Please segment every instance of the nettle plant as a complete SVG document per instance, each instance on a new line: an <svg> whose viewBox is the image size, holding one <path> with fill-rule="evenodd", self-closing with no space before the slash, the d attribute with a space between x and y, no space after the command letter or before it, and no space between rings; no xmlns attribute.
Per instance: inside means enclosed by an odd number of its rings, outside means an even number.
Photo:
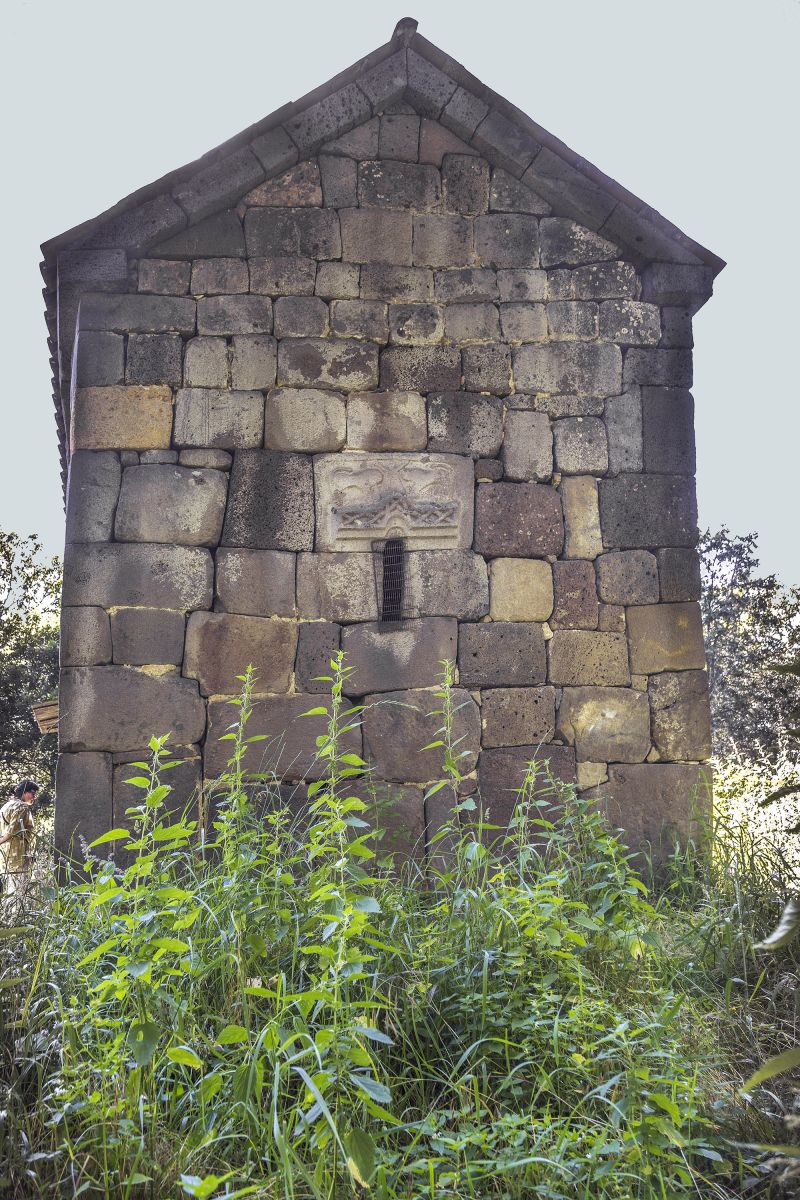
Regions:
<svg viewBox="0 0 800 1200"><path fill-rule="evenodd" d="M342 701L349 670L340 654L331 662L330 699L305 714L316 739L318 771L301 812L293 816L270 772L246 773L245 754L260 738L249 733L254 677L247 671L226 738L232 746L225 773L204 800L208 812L174 814L168 774L176 765L165 738L153 738L150 759L129 782L140 798L126 813L131 825L111 831L93 843L83 882L58 888L45 912L35 968L12 1016L14 1047L0 1130L8 1150L10 1195L53 1194L133 1198L173 1195L327 1198L371 1191L377 1198L689 1196L729 1173L708 1115L706 1084L696 1063L714 1058L699 1021L686 1020L688 1001L668 987L656 917L627 852L594 809L532 761L509 828L500 828L465 789L459 766L465 750L454 736L454 668L444 664L434 745L442 750L443 774L427 795L446 794L451 814L429 840L428 860L393 862L371 821L373 788L365 762L345 748L362 714Z"/></svg>

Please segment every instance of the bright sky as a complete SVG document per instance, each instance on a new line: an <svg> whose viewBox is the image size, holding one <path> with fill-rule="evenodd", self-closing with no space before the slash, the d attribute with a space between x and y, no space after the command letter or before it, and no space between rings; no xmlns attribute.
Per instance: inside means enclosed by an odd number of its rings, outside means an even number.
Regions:
<svg viewBox="0 0 800 1200"><path fill-rule="evenodd" d="M39 268L39 243L98 213L139 187L203 153L293 98L297 98L389 39L399 17L416 16L420 32L569 145L729 262L710 301L694 321L700 523L760 534L762 566L800 585L797 341L800 240L797 234L800 0L603 0L481 0L420 0L408 11L382 0L309 0L286 6L263 0L136 0L5 0L3 22L6 51L0 79L6 168L2 200L5 237L2 326L6 348L0 468L0 528L39 533L50 553L63 549L63 516Z"/></svg>

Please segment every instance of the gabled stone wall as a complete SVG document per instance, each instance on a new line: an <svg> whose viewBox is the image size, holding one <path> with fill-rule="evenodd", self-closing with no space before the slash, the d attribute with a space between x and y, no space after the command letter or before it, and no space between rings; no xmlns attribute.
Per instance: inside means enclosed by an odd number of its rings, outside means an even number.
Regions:
<svg viewBox="0 0 800 1200"><path fill-rule="evenodd" d="M362 733L351 738L393 789L395 821L411 844L436 831L439 797L423 806L424 785L439 776L439 752L419 750L433 737L440 660L456 660L465 771L498 821L508 818L528 758L548 756L557 775L600 792L633 838L657 838L665 822L685 829L710 749L708 696L700 619L691 384L691 313L709 293L708 270L686 263L633 263L612 241L556 213L548 202L437 123L401 103L356 128L242 197L114 271L101 290L81 295L74 353L63 621L58 828L64 846L77 826L87 839L124 820L126 764L144 754L149 735L170 730L187 763L177 780L176 801L223 770L237 675L252 661L259 691L248 732L283 737L250 748L253 769L265 759L286 782L311 778L314 726L298 714L317 704L330 656L341 646L353 671L347 694L366 704ZM372 539L399 530L407 539L405 602L412 616L398 628L380 625Z"/></svg>

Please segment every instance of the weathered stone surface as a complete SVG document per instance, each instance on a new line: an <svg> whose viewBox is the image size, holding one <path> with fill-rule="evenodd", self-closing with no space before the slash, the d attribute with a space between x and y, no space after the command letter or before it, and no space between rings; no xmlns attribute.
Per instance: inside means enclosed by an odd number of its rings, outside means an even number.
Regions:
<svg viewBox="0 0 800 1200"><path fill-rule="evenodd" d="M601 531L597 481L590 475L563 478L559 489L563 506L565 531L564 557L568 559L593 559L603 552L603 543Z"/></svg>
<svg viewBox="0 0 800 1200"><path fill-rule="evenodd" d="M325 145L322 149L325 154L344 156L359 160L375 159L378 153L379 133L379 118L375 117L360 124L347 133L339 137L334 141Z"/></svg>
<svg viewBox="0 0 800 1200"><path fill-rule="evenodd" d="M174 441L177 446L231 449L256 447L262 444L264 425L264 397L260 391L222 390L207 388L179 389L176 396Z"/></svg>
<svg viewBox="0 0 800 1200"><path fill-rule="evenodd" d="M320 208L281 208L255 207L247 210L244 220L244 229L248 255L271 257L297 256L315 259L336 259L341 256L342 248L338 217L336 211Z"/></svg>
<svg viewBox="0 0 800 1200"><path fill-rule="evenodd" d="M556 469L564 474L578 475L589 474L603 475L608 469L608 449L605 425L600 418L589 416L567 417L553 422L554 449Z"/></svg>
<svg viewBox="0 0 800 1200"><path fill-rule="evenodd" d="M503 466L501 461L497 459L484 459L475 460L475 478L476 482L497 482L503 477Z"/></svg>
<svg viewBox="0 0 800 1200"><path fill-rule="evenodd" d="M500 337L500 329L498 311L495 305L486 303L454 304L445 308L445 327L447 340L464 344L498 341Z"/></svg>
<svg viewBox="0 0 800 1200"><path fill-rule="evenodd" d="M279 388L271 391L266 400L264 443L267 449L287 451L293 450L312 453L338 450L345 445L347 428L347 410L344 398L337 393L314 389L292 388Z"/></svg>
<svg viewBox="0 0 800 1200"><path fill-rule="evenodd" d="M495 344L491 345L468 345L462 349L462 361L464 385L468 390L491 392L500 395L506 394L510 388L511 352L507 346Z"/></svg>
<svg viewBox="0 0 800 1200"><path fill-rule="evenodd" d="M366 697L363 718L365 750L371 759L378 777L389 781L429 782L442 777L442 748L422 749L435 739L442 720L434 714L441 709L441 700L432 692L399 690ZM462 773L467 774L475 768L480 740L480 710L466 691L456 687L453 693L454 715L454 738L461 739L459 749L469 752L458 764Z"/></svg>
<svg viewBox="0 0 800 1200"><path fill-rule="evenodd" d="M427 118L422 118L420 132L419 161L440 167L446 155L457 154L476 157L476 152L467 144L438 122Z"/></svg>
<svg viewBox="0 0 800 1200"><path fill-rule="evenodd" d="M152 449L169 447L172 427L172 392L168 386L115 386L105 387L80 388L76 390L71 416L70 451L105 449Z"/></svg>
<svg viewBox="0 0 800 1200"><path fill-rule="evenodd" d="M217 258L197 259L192 263L191 292L195 295L209 295L237 293L245 293L249 291L249 275L247 263L239 258L215 257Z"/></svg>
<svg viewBox="0 0 800 1200"><path fill-rule="evenodd" d="M328 761L317 758L315 738L327 730L327 716L302 717L309 709L320 706L319 694L300 693L293 695L278 695L255 698L247 729L249 737L266 736L267 741L257 741L246 748L244 759L245 772L274 772L280 778L291 780L320 778L326 772ZM227 701L211 701L208 705L208 731L205 748L204 774L207 780L218 777L225 769L226 762L230 755L230 742L218 740L229 728L236 712ZM342 737L342 747L345 752L361 754L361 733L359 729L352 729ZM345 716L349 706L345 703L343 708Z"/></svg>
<svg viewBox="0 0 800 1200"><path fill-rule="evenodd" d="M362 391L376 388L378 384L378 347L366 341L328 338L324 339L292 339L280 343L278 354L278 385L293 387L328 387L344 391Z"/></svg>
<svg viewBox="0 0 800 1200"><path fill-rule="evenodd" d="M623 686L630 683L627 643L624 635L584 630L557 630L549 642L549 679L551 683L569 686L593 685L608 686Z"/></svg>
<svg viewBox="0 0 800 1200"><path fill-rule="evenodd" d="M58 760L56 775L56 792L59 800L55 807L55 842L62 868L66 866L65 860L74 860L77 870L82 870L85 856L81 841L87 845L113 827L112 804L112 760L110 754L101 753L61 754Z"/></svg>
<svg viewBox="0 0 800 1200"><path fill-rule="evenodd" d="M376 620L378 615L373 553L329 553L299 554L297 561L297 606L299 615L305 618L339 622Z"/></svg>
<svg viewBox="0 0 800 1200"><path fill-rule="evenodd" d="M490 301L498 298L497 272L487 268L469 268L460 270L436 271L434 280L436 300L445 303Z"/></svg>
<svg viewBox="0 0 800 1200"><path fill-rule="evenodd" d="M541 251L542 265L546 267L565 266L580 266L585 264L604 262L618 257L618 249L616 245L585 227L565 218L557 217L544 217L540 223Z"/></svg>
<svg viewBox="0 0 800 1200"><path fill-rule="evenodd" d="M410 212L385 209L365 209L354 208L340 210L342 238L342 255L345 260L358 263L402 265L410 266L412 262L412 218Z"/></svg>
<svg viewBox="0 0 800 1200"><path fill-rule="evenodd" d="M561 561L553 563L554 607L550 623L553 628L584 629L598 629L599 609L595 580L594 564L590 561L577 560Z"/></svg>
<svg viewBox="0 0 800 1200"><path fill-rule="evenodd" d="M475 215L487 212L489 199L489 164L479 157L460 154L446 154L442 161L442 178L444 206L447 211L468 215Z"/></svg>
<svg viewBox="0 0 800 1200"><path fill-rule="evenodd" d="M411 209L422 211L437 208L441 199L440 174L433 166L425 164L377 160L360 162L358 166L358 195L360 208L384 207L395 209Z"/></svg>
<svg viewBox="0 0 800 1200"><path fill-rule="evenodd" d="M194 470L177 466L147 466L131 466L124 470L115 523L115 536L118 541L157 542L187 545L214 546L218 543L225 511L227 476L223 472L211 470Z"/></svg>
<svg viewBox="0 0 800 1200"><path fill-rule="evenodd" d="M548 273L548 288L551 299L597 300L634 298L637 290L637 279L635 269L631 264L623 262L608 262L588 265L570 270L556 270Z"/></svg>
<svg viewBox="0 0 800 1200"><path fill-rule="evenodd" d="M548 620L553 610L554 597L551 565L544 561L520 558L495 558L490 563L490 614L494 622L539 622Z"/></svg>
<svg viewBox="0 0 800 1200"><path fill-rule="evenodd" d="M496 109L490 109L489 113L476 130L471 140L473 145L481 151L485 151L495 162L515 176L520 176L540 149L539 143L530 135Z"/></svg>
<svg viewBox="0 0 800 1200"><path fill-rule="evenodd" d="M606 782L608 778L607 763L579 762L577 766L577 787L580 792L586 792Z"/></svg>
<svg viewBox="0 0 800 1200"><path fill-rule="evenodd" d="M138 267L138 292L181 295L188 292L190 279L191 264L183 261L162 259L140 259Z"/></svg>
<svg viewBox="0 0 800 1200"><path fill-rule="evenodd" d="M495 168L493 172L489 202L489 207L492 212L525 213L540 215L549 215L552 211L549 204L513 176L500 168Z"/></svg>
<svg viewBox="0 0 800 1200"><path fill-rule="evenodd" d="M268 179L249 192L243 199L242 203L248 206L265 206L286 208L308 206L320 206L323 200L320 182L320 168L315 160L306 160L292 166L282 174Z"/></svg>
<svg viewBox="0 0 800 1200"><path fill-rule="evenodd" d="M627 622L631 669L635 674L653 674L664 671L704 669L705 658L700 607L695 603L678 603L628 607Z"/></svg>
<svg viewBox="0 0 800 1200"><path fill-rule="evenodd" d="M561 394L572 393L604 396L615 395L621 391L622 379L622 358L618 347L605 343L577 343L525 344L513 350L514 374L518 389Z"/></svg>
<svg viewBox="0 0 800 1200"><path fill-rule="evenodd" d="M427 214L413 217L413 261L415 265L439 268L469 266L474 260L472 224L460 215Z"/></svg>
<svg viewBox="0 0 800 1200"><path fill-rule="evenodd" d="M369 454L345 452L337 455L318 455L314 461L316 519L316 550L372 550L372 541L382 539L401 528L408 549L468 548L472 543L474 482L471 462L460 456L437 454Z"/></svg>
<svg viewBox="0 0 800 1200"><path fill-rule="evenodd" d="M516 393L506 399L510 407L544 412L554 420L572 416L597 416L603 413L604 401L597 397L569 395L551 395L546 393L532 396L521 393Z"/></svg>
<svg viewBox="0 0 800 1200"><path fill-rule="evenodd" d="M584 340L596 338L598 333L598 305L592 302L582 301L558 301L549 303L546 307L547 322L551 338L555 340Z"/></svg>
<svg viewBox="0 0 800 1200"><path fill-rule="evenodd" d="M198 314L197 323L198 333L222 336L228 336L242 334L271 334L273 322L272 303L268 297L252 295L226 295L202 298L198 300Z"/></svg>
<svg viewBox="0 0 800 1200"><path fill-rule="evenodd" d="M547 481L553 474L553 441L549 418L544 413L520 411L510 411L506 417L502 451L504 475L510 480L528 480Z"/></svg>
<svg viewBox="0 0 800 1200"><path fill-rule="evenodd" d="M270 387L275 384L277 363L277 343L271 336L247 335L233 336L230 360L231 370L231 384L233 388L248 391Z"/></svg>
<svg viewBox="0 0 800 1200"><path fill-rule="evenodd" d="M502 269L496 273L500 301L518 303L525 302L544 301L547 295L547 273L541 270L529 269ZM539 340L536 338L523 338L519 340ZM541 320L543 324L545 315L542 311Z"/></svg>
<svg viewBox="0 0 800 1200"><path fill-rule="evenodd" d="M417 115L404 114L385 114L380 117L378 158L397 161L417 162L419 153L420 119Z"/></svg>
<svg viewBox="0 0 800 1200"><path fill-rule="evenodd" d="M114 516L118 499L121 479L121 468L118 455L111 451L95 451L77 450L71 456L68 480L66 530L66 542L79 542L109 541L112 536Z"/></svg>
<svg viewBox="0 0 800 1200"><path fill-rule="evenodd" d="M236 212L227 209L183 230L151 250L152 255L167 259L191 259L215 255L244 257L245 253L244 237L241 222Z"/></svg>
<svg viewBox="0 0 800 1200"><path fill-rule="evenodd" d="M513 343L524 342L541 342L547 339L546 307L542 304L515 302L500 305L500 314L503 336L506 340Z"/></svg>
<svg viewBox="0 0 800 1200"><path fill-rule="evenodd" d="M483 730L482 745L487 748L502 746L517 746L549 741L555 734L555 690L552 686L486 689L482 693L481 721Z"/></svg>
<svg viewBox="0 0 800 1200"><path fill-rule="evenodd" d="M275 297L283 295L312 295L315 289L316 262L313 258L296 255L251 256L249 260L250 292Z"/></svg>
<svg viewBox="0 0 800 1200"><path fill-rule="evenodd" d="M604 544L609 547L629 548L674 546L691 547L697 543L697 509L694 481L681 476L652 475L622 475L615 479L600 480L599 497Z"/></svg>
<svg viewBox="0 0 800 1200"><path fill-rule="evenodd" d="M283 296L276 299L274 311L274 334L276 338L293 337L324 337L328 331L328 305L317 296Z"/></svg>
<svg viewBox="0 0 800 1200"><path fill-rule="evenodd" d="M334 300L331 306L331 329L335 335L346 338L363 338L385 344L389 335L386 306L382 301L351 299Z"/></svg>
<svg viewBox="0 0 800 1200"><path fill-rule="evenodd" d="M108 613L104 609L93 606L84 607L63 607L61 614L59 653L59 662L61 667L102 665L111 661L112 655L111 633Z"/></svg>
<svg viewBox="0 0 800 1200"><path fill-rule="evenodd" d="M667 672L652 676L647 684L652 718L653 745L662 759L703 761L711 757L712 748L708 675L704 670L693 671Z"/></svg>
<svg viewBox="0 0 800 1200"><path fill-rule="evenodd" d="M444 617L431 617L409 621L396 628L387 628L378 623L357 624L345 627L342 632L342 647L353 673L345 685L345 694L360 695L372 692L431 687L440 680L443 660L455 661L457 653L457 620Z"/></svg>
<svg viewBox="0 0 800 1200"><path fill-rule="evenodd" d="M487 105L472 93L459 86L447 102L441 114L442 124L456 133L459 137L469 140L490 110Z"/></svg>
<svg viewBox="0 0 800 1200"><path fill-rule="evenodd" d="M433 299L434 289L433 271L426 268L406 267L387 264L363 264L360 273L360 294L362 298L401 302L416 301L427 301Z"/></svg>
<svg viewBox="0 0 800 1200"><path fill-rule="evenodd" d="M113 661L118 664L134 665L155 664L179 664L183 659L185 618L182 612L150 608L118 608L111 615L111 633L113 645Z"/></svg>
<svg viewBox="0 0 800 1200"><path fill-rule="evenodd" d="M357 264L338 262L325 262L318 265L314 290L316 294L325 299L353 299L359 297L360 272L362 268Z"/></svg>
<svg viewBox="0 0 800 1200"><path fill-rule="evenodd" d="M178 451L174 450L146 450L138 454L138 462L142 464L159 465L174 465L178 463ZM124 465L135 466L139 464L131 462L130 464L126 463Z"/></svg>
<svg viewBox="0 0 800 1200"><path fill-rule="evenodd" d="M114 385L123 383L125 378L125 345L123 335L118 333L87 330L79 333L75 342L75 382L78 387Z"/></svg>
<svg viewBox="0 0 800 1200"><path fill-rule="evenodd" d="M220 547L216 555L216 606L225 612L256 616L295 616L295 554L283 551L257 550Z"/></svg>
<svg viewBox="0 0 800 1200"><path fill-rule="evenodd" d="M624 372L624 379L626 386L633 384L648 385L660 387L690 388L692 384L692 354L690 349L644 349L632 348L626 352Z"/></svg>
<svg viewBox="0 0 800 1200"><path fill-rule="evenodd" d="M650 750L650 711L646 694L628 687L564 687L558 715L557 733L575 747L578 761L642 763Z"/></svg>
<svg viewBox="0 0 800 1200"><path fill-rule="evenodd" d="M405 48L401 48L383 60L359 79L359 87L367 95L373 106L377 110L400 99L404 94L408 81L408 75ZM377 120L369 124L378 124ZM366 155L367 158L375 155Z"/></svg>
<svg viewBox="0 0 800 1200"><path fill-rule="evenodd" d="M692 549L667 548L659 550L657 556L661 595L661 600L666 602L695 601L701 598L701 576L699 555Z"/></svg>
<svg viewBox="0 0 800 1200"><path fill-rule="evenodd" d="M228 354L227 342L224 338L198 337L189 341L186 345L184 360L183 381L188 387L202 387L223 388L227 387L229 377Z"/></svg>
<svg viewBox="0 0 800 1200"><path fill-rule="evenodd" d="M690 347L694 345L692 327L692 315L690 309L686 307L663 307L661 311L661 339L658 345L668 348Z"/></svg>
<svg viewBox="0 0 800 1200"><path fill-rule="evenodd" d="M426 448L428 435L425 399L418 392L392 392L378 393L353 393L349 398L347 406L347 444L350 449L374 451L401 451L422 450Z"/></svg>
<svg viewBox="0 0 800 1200"><path fill-rule="evenodd" d="M591 228L599 228L616 206L616 198L572 164L553 151L543 147L523 176L524 183L555 205L566 208Z"/></svg>
<svg viewBox="0 0 800 1200"><path fill-rule="evenodd" d="M439 305L427 304L408 304L390 305L389 310L389 326L391 343L399 345L428 345L441 342L444 335L444 327L443 310Z"/></svg>
<svg viewBox="0 0 800 1200"><path fill-rule="evenodd" d="M458 662L460 684L468 688L495 687L528 687L546 682L546 654L542 624L530 622L510 622L492 621L459 625Z"/></svg>
<svg viewBox="0 0 800 1200"><path fill-rule="evenodd" d="M174 185L173 192L181 207L189 216L190 220L196 220L209 215L224 205L232 202L264 179L265 171L260 161L249 147L243 146L235 150Z"/></svg>
<svg viewBox="0 0 800 1200"><path fill-rule="evenodd" d="M486 809L491 823L503 827L507 826L520 800L520 791L530 763L534 761L543 768L546 764L555 779L566 784L574 783L577 774L574 748L557 745L532 744L511 748L486 749L481 752L478 768L479 789L486 820ZM553 796L552 786L542 768L532 789L532 798L547 799L549 803L557 805L557 798Z"/></svg>
<svg viewBox="0 0 800 1200"><path fill-rule="evenodd" d="M625 633L625 611L624 607L601 603L599 608L598 629L602 631L608 632Z"/></svg>
<svg viewBox="0 0 800 1200"><path fill-rule="evenodd" d="M299 454L252 450L236 450L231 476L228 503L222 537L223 545L272 550L311 550L314 542L314 509L312 468L310 459Z"/></svg>
<svg viewBox="0 0 800 1200"><path fill-rule="evenodd" d="M449 76L441 71L427 59L409 49L407 53L408 71L408 83L405 94L406 99L413 105L415 109L427 117L438 118L446 104L452 98L457 86Z"/></svg>
<svg viewBox="0 0 800 1200"><path fill-rule="evenodd" d="M603 554L596 561L598 594L603 601L619 605L639 605L655 603L659 601L659 580L656 557L648 551L634 549Z"/></svg>
<svg viewBox="0 0 800 1200"><path fill-rule="evenodd" d="M331 685L329 681L332 675L331 660L335 658L340 646L341 627L336 624L324 622L303 622L298 627L298 642L295 663L295 686L304 692L330 694Z"/></svg>
<svg viewBox="0 0 800 1200"><path fill-rule="evenodd" d="M642 406L644 469L649 472L659 473L693 475L696 467L694 427L694 403L690 392L681 389L643 387L642 392Z"/></svg>
<svg viewBox="0 0 800 1200"><path fill-rule="evenodd" d="M666 262L653 262L643 269L642 276L642 295L644 300L660 305L684 305L695 311L712 294L713 278L712 269L708 267Z"/></svg>
<svg viewBox="0 0 800 1200"><path fill-rule="evenodd" d="M217 449L185 449L178 454L179 465L192 468L208 468L226 471L230 470L232 463L232 455L226 451Z"/></svg>
<svg viewBox="0 0 800 1200"><path fill-rule="evenodd" d="M693 818L695 813L706 815L710 809L711 793L711 775L708 769L692 764L643 764L609 767L609 784L603 788L604 798L603 807L612 826L624 829L626 843L635 849L647 844L659 857L669 852L676 840L685 845L686 837L699 832Z"/></svg>
<svg viewBox="0 0 800 1200"><path fill-rule="evenodd" d="M297 622L223 613L193 612L189 617L182 674L198 679L201 694L238 694L241 689L240 677L251 663L255 676L254 691L258 693L287 692L290 686L297 644Z"/></svg>
<svg viewBox="0 0 800 1200"><path fill-rule="evenodd" d="M658 346L661 336L660 312L657 306L627 299L616 299L603 302L600 306L600 336L616 342L621 345L638 346Z"/></svg>
<svg viewBox="0 0 800 1200"><path fill-rule="evenodd" d="M461 380L461 355L457 348L446 346L415 346L393 346L381 354L380 387L387 390L416 390L422 392L457 389Z"/></svg>
<svg viewBox="0 0 800 1200"><path fill-rule="evenodd" d="M539 266L539 224L536 218L525 215L491 213L475 218L475 249L480 262L486 266L519 268Z"/></svg>
<svg viewBox="0 0 800 1200"><path fill-rule="evenodd" d="M61 672L59 715L59 740L62 751L100 750L113 752L133 750L147 744L154 731L170 732L173 745L187 745L201 740L205 725L205 706L198 692L196 682L171 673L155 677L127 667L104 666L68 668Z"/></svg>
<svg viewBox="0 0 800 1200"><path fill-rule="evenodd" d="M455 391L435 394L430 397L428 405L428 448L434 451L490 457L498 453L503 439L503 404L498 398L472 393Z"/></svg>
<svg viewBox="0 0 800 1200"><path fill-rule="evenodd" d="M487 567L483 558L468 551L458 550L426 550L421 552L413 551L407 554L406 583L408 603L415 616L454 616L460 619L476 620L489 612L489 585Z"/></svg>
<svg viewBox="0 0 800 1200"><path fill-rule="evenodd" d="M208 550L173 545L99 544L68 545L65 552L62 601L64 605L137 606L149 605L183 610L211 608L213 587L213 561Z"/></svg>
<svg viewBox="0 0 800 1200"><path fill-rule="evenodd" d="M175 332L190 336L195 331L196 307L194 299L183 297L162 296L142 294L115 294L100 292L83 294L80 305L80 330L116 330L122 332L145 332L158 333Z"/></svg>
<svg viewBox="0 0 800 1200"><path fill-rule="evenodd" d="M564 524L558 491L542 484L512 483L478 484L476 503L475 549L486 556L539 557L561 554L564 538Z"/></svg>
<svg viewBox="0 0 800 1200"><path fill-rule="evenodd" d="M609 472L615 475L624 472L635 472L643 470L643 445L641 400L640 389L635 387L628 390L621 395L608 398L605 405L605 420L608 437Z"/></svg>

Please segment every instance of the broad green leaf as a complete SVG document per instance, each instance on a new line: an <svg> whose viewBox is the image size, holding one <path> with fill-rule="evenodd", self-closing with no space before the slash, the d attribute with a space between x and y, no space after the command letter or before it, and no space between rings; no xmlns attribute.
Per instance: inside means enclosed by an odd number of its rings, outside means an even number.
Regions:
<svg viewBox="0 0 800 1200"><path fill-rule="evenodd" d="M134 1023L129 1029L127 1041L129 1049L138 1067L144 1067L150 1062L156 1047L161 1031L155 1023L147 1021Z"/></svg>
<svg viewBox="0 0 800 1200"><path fill-rule="evenodd" d="M749 1092L761 1083L777 1075L794 1068L800 1065L800 1046L796 1046L766 1060L741 1087L740 1092Z"/></svg>
<svg viewBox="0 0 800 1200"><path fill-rule="evenodd" d="M391 1093L388 1087L370 1075L358 1074L350 1072L350 1077L351 1081L371 1098L381 1104L387 1104L391 1102Z"/></svg>
<svg viewBox="0 0 800 1200"><path fill-rule="evenodd" d="M96 960L109 950L116 946L120 939L120 935L114 935L101 943L79 961L77 965L79 968L84 966L91 962Z"/></svg>
<svg viewBox="0 0 800 1200"><path fill-rule="evenodd" d="M373 1041L381 1043L390 1046L394 1044L393 1039L381 1031L373 1027L360 1025L355 1027L356 1032Z"/></svg>
<svg viewBox="0 0 800 1200"><path fill-rule="evenodd" d="M344 1140L347 1153L347 1166L350 1173L361 1186L369 1188L375 1169L375 1146L371 1135L365 1130L353 1129L345 1136Z"/></svg>
<svg viewBox="0 0 800 1200"><path fill-rule="evenodd" d="M133 836L130 829L118 827L107 832L96 839L89 846L90 849L100 845L125 838L129 839Z"/></svg>
<svg viewBox="0 0 800 1200"><path fill-rule="evenodd" d="M239 1025L226 1025L216 1039L219 1045L231 1045L247 1041L249 1036L247 1030L243 1027Z"/></svg>
<svg viewBox="0 0 800 1200"><path fill-rule="evenodd" d="M649 1096L650 1100L668 1114L676 1126L680 1126L682 1122L680 1110L673 1100L661 1093L654 1093Z"/></svg>
<svg viewBox="0 0 800 1200"><path fill-rule="evenodd" d="M189 944L179 939L167 937L154 938L151 944L158 949L164 952L175 953L183 953L190 949Z"/></svg>
<svg viewBox="0 0 800 1200"><path fill-rule="evenodd" d="M321 715L328 716L328 710L323 707L315 707L300 714L301 717L316 716Z"/></svg>
<svg viewBox="0 0 800 1200"><path fill-rule="evenodd" d="M381 913L381 908L379 903L374 897L363 897L356 900L353 906L355 911L367 913Z"/></svg>
<svg viewBox="0 0 800 1200"><path fill-rule="evenodd" d="M166 1052L167 1057L174 1063L195 1069L199 1069L203 1067L203 1062L195 1052L190 1048L186 1046L170 1047Z"/></svg>

